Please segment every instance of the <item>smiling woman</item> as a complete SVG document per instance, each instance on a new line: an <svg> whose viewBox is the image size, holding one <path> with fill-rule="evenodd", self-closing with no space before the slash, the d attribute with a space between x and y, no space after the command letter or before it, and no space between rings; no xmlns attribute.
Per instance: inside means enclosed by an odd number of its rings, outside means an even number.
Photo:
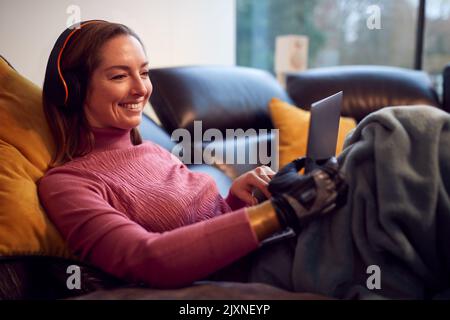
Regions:
<svg viewBox="0 0 450 320"><path fill-rule="evenodd" d="M148 66L144 46L139 37L130 29L126 26L99 20L82 22L80 26L66 29L57 40L48 61L43 88L43 102L45 115L57 147L51 163L50 167L58 166L79 156L89 153L94 146L94 138L92 128L116 127L124 129L130 129L131 144L136 145L143 143L136 126L141 120L142 108L137 112L126 111L123 104L138 101L144 106L150 95L152 89L148 75Z"/></svg>
<svg viewBox="0 0 450 320"><path fill-rule="evenodd" d="M192 172L175 156L152 142L143 142L136 127L140 124L143 110L153 89L149 79L148 62L141 40L128 28L120 24L97 20L81 23L81 29L67 29L58 39L49 59L43 90L44 111L57 147L52 167L38 183L39 195L43 207L76 256L124 280L164 288L179 287L207 277L248 254L275 233L289 227L298 230L310 213L320 213L319 207L336 201L342 183L335 164L330 162L306 176L286 172L281 180L283 191L271 196L267 186L275 173L268 167L262 166L235 179L226 199L222 198L213 179L205 173ZM271 199L255 206L252 192L256 188ZM279 278L286 274L280 269Z"/></svg>
<svg viewBox="0 0 450 320"><path fill-rule="evenodd" d="M92 127L103 128L113 128L130 129L136 127L140 124L143 110L150 96L152 89L148 73L148 64L145 53L142 46L138 40L132 36L124 35L109 40L100 50L101 62L92 74L86 98L85 105L86 118Z"/></svg>

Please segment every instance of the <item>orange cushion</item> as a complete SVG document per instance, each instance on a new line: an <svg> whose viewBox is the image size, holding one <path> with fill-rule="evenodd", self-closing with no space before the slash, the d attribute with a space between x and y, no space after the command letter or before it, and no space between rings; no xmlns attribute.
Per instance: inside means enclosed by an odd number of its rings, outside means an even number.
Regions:
<svg viewBox="0 0 450 320"><path fill-rule="evenodd" d="M0 187L0 255L12 255L29 254L69 257L70 255L65 243L53 224L49 221L39 202L37 191L36 181L42 177L48 166L54 148L49 129L44 116L41 100L41 89L15 71L2 59L0 59L0 124Z"/></svg>

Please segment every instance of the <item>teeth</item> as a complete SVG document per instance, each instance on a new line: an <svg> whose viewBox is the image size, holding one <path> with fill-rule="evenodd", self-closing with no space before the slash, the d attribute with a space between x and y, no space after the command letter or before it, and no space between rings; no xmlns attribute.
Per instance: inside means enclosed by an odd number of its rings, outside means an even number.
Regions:
<svg viewBox="0 0 450 320"><path fill-rule="evenodd" d="M128 109L139 109L141 106L141 104L120 104L120 106Z"/></svg>

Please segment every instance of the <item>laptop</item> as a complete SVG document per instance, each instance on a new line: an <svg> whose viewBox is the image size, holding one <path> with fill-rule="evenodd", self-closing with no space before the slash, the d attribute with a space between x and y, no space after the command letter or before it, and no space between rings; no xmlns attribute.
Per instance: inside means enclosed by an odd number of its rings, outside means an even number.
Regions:
<svg viewBox="0 0 450 320"><path fill-rule="evenodd" d="M330 157L335 156L338 134L341 109L343 98L343 92L341 91L312 104L310 114L310 121L306 156L316 161L330 158ZM312 169L308 165L305 169L305 174Z"/></svg>
<svg viewBox="0 0 450 320"><path fill-rule="evenodd" d="M305 167L305 174L314 169L314 161L327 159L335 155L338 135L340 115L343 97L343 92L341 91L312 104L310 114L310 119L307 149L306 156L312 159L312 163L307 163ZM262 247L288 238L295 237L295 233L291 229L287 229L273 235L267 239L261 242ZM255 188L252 193L260 203L267 199L262 192Z"/></svg>
<svg viewBox="0 0 450 320"><path fill-rule="evenodd" d="M310 114L310 120L306 156L312 159L312 162L307 162L305 168L305 173L312 171L314 167L314 161L326 159L335 156L338 134L341 109L343 98L343 92L341 91L312 104ZM259 203L267 199L262 192L255 187L252 192L253 196L257 199Z"/></svg>

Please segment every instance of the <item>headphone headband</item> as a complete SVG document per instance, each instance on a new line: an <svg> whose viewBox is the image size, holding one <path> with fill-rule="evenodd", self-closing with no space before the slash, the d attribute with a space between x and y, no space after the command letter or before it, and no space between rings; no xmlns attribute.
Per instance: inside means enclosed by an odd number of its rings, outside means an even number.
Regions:
<svg viewBox="0 0 450 320"><path fill-rule="evenodd" d="M57 105L62 105L66 106L69 96L69 88L63 75L61 69L61 59L65 48L69 41L75 33L85 26L87 25L107 21L101 20L89 20L81 22L78 27L78 23L71 26L64 31L58 38L50 54L46 70L46 83L44 85L48 86L47 91L49 94L49 98Z"/></svg>

